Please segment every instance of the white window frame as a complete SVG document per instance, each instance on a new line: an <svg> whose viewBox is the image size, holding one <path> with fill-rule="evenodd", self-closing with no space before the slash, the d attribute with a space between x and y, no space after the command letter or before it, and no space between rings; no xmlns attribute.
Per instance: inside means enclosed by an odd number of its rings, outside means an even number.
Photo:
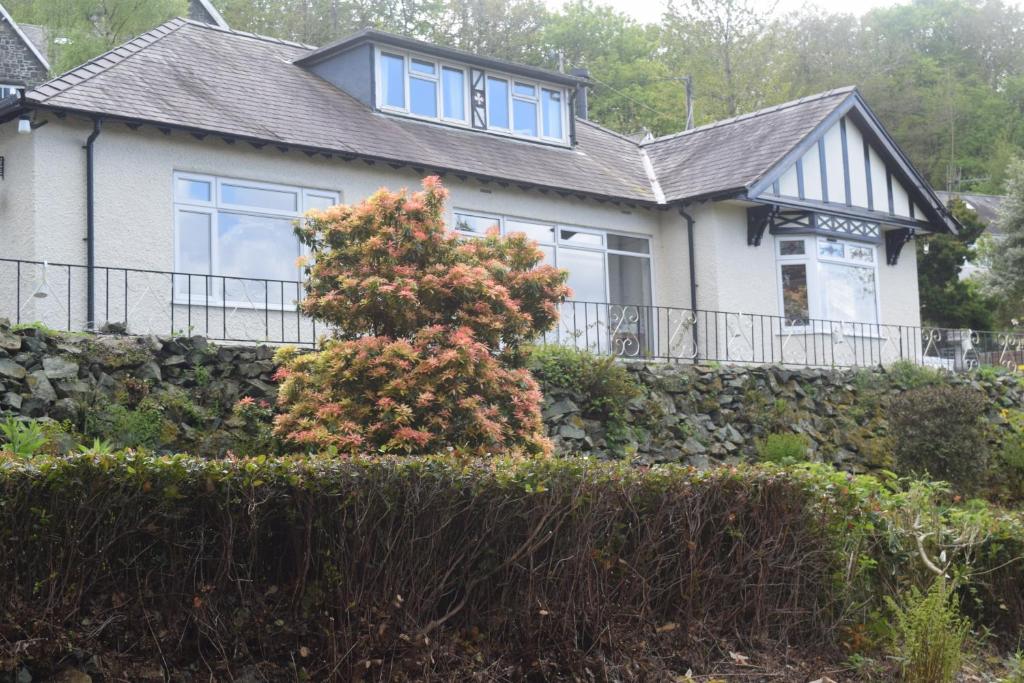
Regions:
<svg viewBox="0 0 1024 683"><path fill-rule="evenodd" d="M509 234L508 222L522 222L553 228L553 242L535 240L539 245L553 248L556 268L560 249L567 249L603 253L603 269L605 293L605 302L583 302L607 305L625 305L656 306L657 294L655 287L655 264L653 238L648 234L620 230L589 227L570 224L559 223L527 217L498 214L470 209L454 208L451 215L467 215L495 221L499 226L499 234L504 235ZM650 264L650 280L651 304L645 304L634 302L627 304L612 304L608 301L610 297L610 285L608 255L619 255L646 258ZM648 245L648 253L643 253L608 248L608 235L644 239ZM577 232L601 236L601 245L593 245L562 243L561 230L571 230ZM455 230L462 236L477 238L482 237L479 233Z"/></svg>
<svg viewBox="0 0 1024 683"><path fill-rule="evenodd" d="M401 114L412 118L429 121L437 121L466 128L470 127L470 82L468 66L442 60L420 53L378 46L375 50L375 89L377 106L383 111ZM410 80L412 76L411 65L413 59L434 64L436 74L432 75L417 72L415 77L434 81L436 86L435 92L437 116L433 117L412 113ZM404 91L405 107L399 107L387 104L384 99L382 54L404 58ZM464 75L462 92L464 119L445 117L444 106L444 86L443 71L446 68L459 71Z"/></svg>
<svg viewBox="0 0 1024 683"><path fill-rule="evenodd" d="M280 303L241 301L221 297L222 288L218 289L214 284L217 280L234 279L239 281L276 280L275 278L255 278L211 272L218 269L219 259L219 215L228 214L299 220L305 214L310 198L327 199L336 204L341 200L340 192L196 173L175 171L172 175L171 193L173 208L174 266L172 271L176 274L186 274L180 267L182 245L181 241L179 217L180 213L200 213L210 216L209 250L210 256L209 273L189 273L194 279L201 277L210 284L210 291L205 294L191 294L179 291L177 278L173 290L173 304L192 304L261 310L295 311L295 303ZM222 186L228 185L295 193L297 210L292 212L228 203L222 200ZM187 198L179 199L177 193L177 180L188 180L208 183L211 189L210 201ZM309 249L300 242L298 255L308 255ZM296 267L296 281L301 281L301 270Z"/></svg>
<svg viewBox="0 0 1024 683"><path fill-rule="evenodd" d="M849 323L853 326L846 333L852 333L875 326L882 326L880 301L882 296L880 279L879 260L879 243L851 239L847 236L829 236L807 233L775 235L773 245L778 297L779 314L783 319L783 331L789 333L828 333L825 329L817 329L815 322L823 321ZM819 267L822 262L873 269L875 298L874 305L875 321L834 321L824 315L828 294ZM805 264L807 271L808 304L810 323L806 325L793 325L786 319L782 272L782 265ZM818 242L820 238L853 246L871 248L873 257L871 263L845 258L823 256L819 255ZM804 255L781 255L782 242L803 241ZM859 334L856 336L876 336L872 334Z"/></svg>
<svg viewBox="0 0 1024 683"><path fill-rule="evenodd" d="M383 45L376 45L374 54L375 82L375 100L380 111L397 114L416 119L442 123L472 130L471 78L469 65L442 59L422 53ZM485 94L488 80L494 78L508 82L507 103L510 127L496 127L491 124L490 107L485 105L486 130L478 131L519 139L568 146L570 125L569 94L566 88L555 84L505 72L483 69ZM433 117L412 113L411 106L410 80L412 76L411 59L435 64L437 109L438 115ZM384 100L383 67L382 58L384 54L404 58L404 84L405 106L401 107L386 104ZM530 100L530 97L513 95L516 82L534 87L537 115L536 136L516 133L513 106L514 99ZM445 117L444 109L444 86L443 71L446 67L463 73L463 119ZM558 137L544 135L543 90L559 94L562 136ZM428 74L416 74L419 78L432 79Z"/></svg>
<svg viewBox="0 0 1024 683"><path fill-rule="evenodd" d="M17 94L19 90L23 90L25 86L5 83L0 82L0 99L11 96L13 94ZM5 90L10 91L5 93L1 93Z"/></svg>

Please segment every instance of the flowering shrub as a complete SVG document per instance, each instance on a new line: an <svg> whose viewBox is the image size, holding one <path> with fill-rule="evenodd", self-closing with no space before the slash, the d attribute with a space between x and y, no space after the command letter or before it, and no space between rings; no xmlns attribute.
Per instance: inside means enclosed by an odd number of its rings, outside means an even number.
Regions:
<svg viewBox="0 0 1024 683"><path fill-rule="evenodd" d="M565 272L541 264L542 252L522 234L503 237L493 233L480 239L465 240L446 228L442 216L446 191L435 176L424 179L422 193L379 191L359 205L335 207L311 214L297 232L311 252L303 311L338 330L319 352L301 355L286 349L279 355L280 403L285 412L277 418L276 433L290 441L315 448L328 447L350 454L367 451L428 452L451 447L475 453L512 449L541 454L551 448L542 432L539 389L524 366L524 345L553 327L567 292Z"/></svg>

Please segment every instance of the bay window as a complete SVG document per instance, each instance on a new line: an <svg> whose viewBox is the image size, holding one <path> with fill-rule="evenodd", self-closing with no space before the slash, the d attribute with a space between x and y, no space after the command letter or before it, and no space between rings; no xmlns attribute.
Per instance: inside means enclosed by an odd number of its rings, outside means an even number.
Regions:
<svg viewBox="0 0 1024 683"><path fill-rule="evenodd" d="M878 245L824 236L801 236L779 235L775 238L782 312L788 326L807 326L812 319L873 324L878 323L877 258Z"/></svg>
<svg viewBox="0 0 1024 683"><path fill-rule="evenodd" d="M294 223L309 209L323 209L337 203L339 198L336 192L182 173L174 175L175 261L174 291L176 301L215 302L236 305L289 305L298 295L296 283L302 278L296 260L304 252L294 231Z"/></svg>

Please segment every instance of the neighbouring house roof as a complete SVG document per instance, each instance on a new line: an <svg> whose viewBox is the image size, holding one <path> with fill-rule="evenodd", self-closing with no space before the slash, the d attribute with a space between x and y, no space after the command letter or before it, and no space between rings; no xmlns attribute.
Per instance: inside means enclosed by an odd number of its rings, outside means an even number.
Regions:
<svg viewBox="0 0 1024 683"><path fill-rule="evenodd" d="M1004 196L971 193L936 191L937 196L946 204L953 198L958 198L965 202L968 208L975 211L981 221L987 225L986 231L997 237L1003 234L996 221Z"/></svg>
<svg viewBox="0 0 1024 683"><path fill-rule="evenodd" d="M191 19L214 25L226 29L230 27L219 12L214 6L210 0L189 0L189 15Z"/></svg>
<svg viewBox="0 0 1024 683"><path fill-rule="evenodd" d="M1 3L0 5L0 21L9 24L12 28L17 36L21 39L41 65L45 71L49 71L50 65L45 54L45 45L34 42L25 31L11 16ZM45 31L36 27L31 27L29 30L33 32L34 36L38 39L45 39Z"/></svg>
<svg viewBox="0 0 1024 683"><path fill-rule="evenodd" d="M305 45L229 30L190 20L176 18L99 57L28 92L21 107L50 109L228 137L252 142L409 166L419 171L444 172L643 205L662 205L731 196L758 200L748 191L780 171L783 162L837 116L855 107L867 110L854 88L835 90L670 136L640 142L578 117L575 122L576 144L571 148L521 140L380 113L299 65L362 40L407 42L411 40L368 30L319 50ZM915 186L931 192L913 171ZM560 73L567 83L578 80Z"/></svg>

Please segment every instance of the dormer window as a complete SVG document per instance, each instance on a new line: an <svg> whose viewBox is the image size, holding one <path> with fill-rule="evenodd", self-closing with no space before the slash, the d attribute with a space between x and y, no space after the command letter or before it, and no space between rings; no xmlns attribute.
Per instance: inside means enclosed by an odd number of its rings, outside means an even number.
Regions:
<svg viewBox="0 0 1024 683"><path fill-rule="evenodd" d="M494 133L552 143L565 144L568 125L567 95L563 86L441 60L429 55L394 49L388 46L376 46L377 104L382 111L466 127L472 127ZM475 91L471 102L470 74L475 79L483 79L478 86L484 92ZM476 124L471 124L470 111L475 111Z"/></svg>

